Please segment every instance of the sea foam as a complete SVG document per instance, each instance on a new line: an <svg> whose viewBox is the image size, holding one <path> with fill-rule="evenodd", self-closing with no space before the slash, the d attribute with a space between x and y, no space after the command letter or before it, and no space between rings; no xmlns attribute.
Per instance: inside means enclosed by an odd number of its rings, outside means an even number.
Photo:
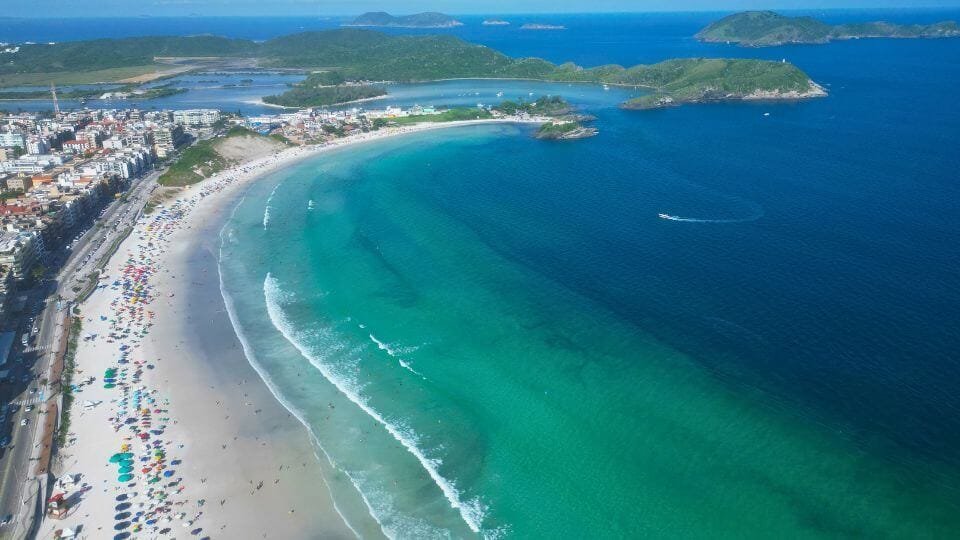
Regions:
<svg viewBox="0 0 960 540"><path fill-rule="evenodd" d="M377 422L415 458L442 492L449 503L460 514L461 518L474 533L480 532L486 509L479 499L463 500L453 481L443 477L438 471L442 460L427 457L422 449L418 447L419 438L415 431L396 422L390 422L371 406L358 390L358 384L334 369L322 360L321 355L311 350L305 343L304 334L297 331L284 312L282 306L292 297L281 289L276 279L269 272L264 281L263 289L269 317L276 328L310 363L346 397Z"/></svg>

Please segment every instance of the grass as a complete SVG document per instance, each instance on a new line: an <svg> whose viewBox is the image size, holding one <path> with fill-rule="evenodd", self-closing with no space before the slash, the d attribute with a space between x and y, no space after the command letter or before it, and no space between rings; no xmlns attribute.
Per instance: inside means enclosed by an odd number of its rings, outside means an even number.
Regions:
<svg viewBox="0 0 960 540"><path fill-rule="evenodd" d="M388 119L388 123L399 125L407 125L428 122L445 122L460 121L492 118L492 114L488 111L484 109L474 108L453 108L438 114L412 115L410 116Z"/></svg>
<svg viewBox="0 0 960 540"><path fill-rule="evenodd" d="M59 429L56 438L56 444L60 447L64 447L70 427L70 420L71 406L74 400L73 392L71 386L72 379L75 367L75 358L77 347L77 341L82 329L82 318L79 315L72 317L66 351L64 357L64 367L61 376L61 386L63 397L62 401L63 403Z"/></svg>
<svg viewBox="0 0 960 540"><path fill-rule="evenodd" d="M209 139L200 141L184 150L178 160L169 167L158 180L159 185L180 187L196 183L224 169L229 165L228 161L219 154L214 147L216 139Z"/></svg>
<svg viewBox="0 0 960 540"><path fill-rule="evenodd" d="M52 83L60 85L112 83L158 71L161 66L153 65L138 66L122 67L90 71L69 71L45 73L18 73L0 74L0 88L24 86L48 86Z"/></svg>

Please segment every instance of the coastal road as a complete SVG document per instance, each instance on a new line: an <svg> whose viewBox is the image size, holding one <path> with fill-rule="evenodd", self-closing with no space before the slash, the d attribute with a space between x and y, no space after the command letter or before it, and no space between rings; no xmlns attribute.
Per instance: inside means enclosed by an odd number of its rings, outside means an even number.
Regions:
<svg viewBox="0 0 960 540"><path fill-rule="evenodd" d="M32 520L33 504L24 504L24 500L35 493L34 473L35 459L39 454L38 441L41 422L39 411L45 409L47 400L56 399L40 381L48 376L59 340L70 303L85 284L84 277L93 270L114 244L135 222L156 184L160 171L154 171L142 178L135 180L122 198L109 204L103 213L74 244L69 252L53 256L65 260L55 278L39 286L27 303L29 313L41 310L37 317L38 330L33 347L25 350L23 366L33 365L30 371L33 375L23 390L13 398L13 403L34 404L33 412L27 413L23 404L8 414L7 424L0 427L0 437L4 436L4 426L12 425L9 447L0 451L0 518L13 514L13 522L0 527L0 538L18 538L23 537ZM26 383L21 379L26 370L24 366L16 375L18 383ZM25 417L29 418L26 426L20 426L20 421Z"/></svg>

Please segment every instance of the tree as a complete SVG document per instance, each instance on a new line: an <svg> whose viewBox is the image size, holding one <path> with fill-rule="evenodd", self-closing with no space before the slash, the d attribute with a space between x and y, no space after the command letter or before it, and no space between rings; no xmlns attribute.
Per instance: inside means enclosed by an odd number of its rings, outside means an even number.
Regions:
<svg viewBox="0 0 960 540"><path fill-rule="evenodd" d="M41 281L47 273L47 269L42 265L38 264L31 271L31 277L36 281Z"/></svg>

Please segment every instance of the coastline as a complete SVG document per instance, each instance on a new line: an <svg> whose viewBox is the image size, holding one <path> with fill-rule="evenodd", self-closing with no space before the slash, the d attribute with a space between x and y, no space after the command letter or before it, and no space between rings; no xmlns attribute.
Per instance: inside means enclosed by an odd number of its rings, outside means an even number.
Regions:
<svg viewBox="0 0 960 540"><path fill-rule="evenodd" d="M496 123L536 123L540 120L485 119L390 128L340 139L324 146L292 148L227 170L185 189L149 215L142 216L105 269L101 286L80 306L84 336L97 335L93 340L80 340L76 358L78 379L97 378L76 395L70 438L54 470L59 475L80 475L78 484L67 489L74 506L66 520L42 522L41 535L66 526L96 537L115 529L119 496L136 503L125 512L144 511L147 517L124 516L125 527L143 527L143 531L224 536L256 532L282 538L310 537L341 538L384 536L373 516L349 524L340 513L327 482L335 475L309 431L269 388L245 353L219 285L219 232L250 184L267 175L330 150L427 130ZM162 449L164 474L156 483L147 483L154 473L134 463L131 480L120 482L109 457L124 450L143 457ZM139 442L122 419L130 414L124 399L142 396L155 408L150 439ZM120 367L116 389L103 386L106 369ZM149 276L131 285L110 286L134 274ZM119 331L117 320L140 324Z"/></svg>

